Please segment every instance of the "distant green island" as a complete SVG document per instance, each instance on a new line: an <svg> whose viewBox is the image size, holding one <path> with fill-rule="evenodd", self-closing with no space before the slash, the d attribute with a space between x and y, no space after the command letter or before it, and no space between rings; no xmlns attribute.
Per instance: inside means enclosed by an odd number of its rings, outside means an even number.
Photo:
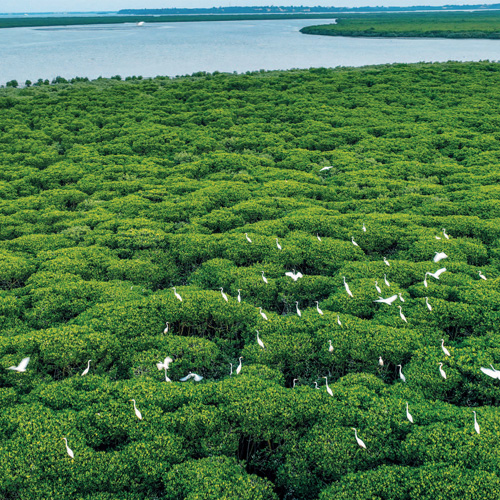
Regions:
<svg viewBox="0 0 500 500"><path fill-rule="evenodd" d="M382 13L358 14L351 16L346 15L338 17L337 24L304 27L300 31L305 34L336 36L367 37L430 37L453 38L477 38L500 39L500 12L491 12L439 12Z"/></svg>

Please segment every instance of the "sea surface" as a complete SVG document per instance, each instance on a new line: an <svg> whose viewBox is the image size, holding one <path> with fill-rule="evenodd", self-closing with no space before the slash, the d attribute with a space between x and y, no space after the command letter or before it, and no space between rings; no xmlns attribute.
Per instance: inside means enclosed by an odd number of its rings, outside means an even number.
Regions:
<svg viewBox="0 0 500 500"><path fill-rule="evenodd" d="M330 20L279 20L169 23L122 24L0 29L0 86L13 79L23 84L27 79L34 81L40 78L51 80L57 76L68 78L79 76L93 78L119 75L153 77L159 75L173 76L190 74L200 71L242 72L246 71L319 67L358 66L375 64L441 61L474 61L485 60L496 61L500 59L500 40L404 39L362 38L303 35L299 31L302 26L333 23L334 17Z"/></svg>

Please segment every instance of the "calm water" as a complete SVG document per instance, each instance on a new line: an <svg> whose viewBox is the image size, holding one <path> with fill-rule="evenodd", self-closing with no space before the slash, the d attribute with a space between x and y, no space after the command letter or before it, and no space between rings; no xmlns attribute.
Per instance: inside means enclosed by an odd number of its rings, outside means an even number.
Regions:
<svg viewBox="0 0 500 500"><path fill-rule="evenodd" d="M172 76L188 74L198 71L242 72L263 69L279 69L348 66L401 62L438 61L475 61L488 59L496 61L500 59L500 40L394 39L377 39L315 36L299 34L299 29L306 25L330 23L326 20L237 21L231 22L168 23L148 24L138 28L135 24L47 28L20 28L0 30L0 85L13 79L23 82L27 79L35 81L39 78L51 79L59 75L66 78L77 76L98 77L142 75L147 76L165 75Z"/></svg>

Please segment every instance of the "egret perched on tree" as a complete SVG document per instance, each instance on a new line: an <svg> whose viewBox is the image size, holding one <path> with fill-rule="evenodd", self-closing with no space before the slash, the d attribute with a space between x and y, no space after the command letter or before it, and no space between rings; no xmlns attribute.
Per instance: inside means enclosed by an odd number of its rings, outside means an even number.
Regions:
<svg viewBox="0 0 500 500"><path fill-rule="evenodd" d="M6 368L12 370L19 372L25 372L28 364L30 360L30 357L27 357L22 359L18 366L13 366Z"/></svg>
<svg viewBox="0 0 500 500"><path fill-rule="evenodd" d="M230 374L228 375L232 376L233 372L233 365L234 364L230 363Z"/></svg>
<svg viewBox="0 0 500 500"><path fill-rule="evenodd" d="M236 369L236 373L237 375L241 372L242 368L242 359L244 358L240 357L239 360L239 364L237 368Z"/></svg>
<svg viewBox="0 0 500 500"><path fill-rule="evenodd" d="M183 299L182 298L180 294L176 291L176 287L172 287L173 291L174 289L174 294L177 299L182 302Z"/></svg>
<svg viewBox="0 0 500 500"><path fill-rule="evenodd" d="M405 299L403 298L401 293L398 293L398 294L400 301L404 303L405 301Z"/></svg>
<svg viewBox="0 0 500 500"><path fill-rule="evenodd" d="M402 365L397 365L398 368L399 366L399 375L400 379L404 382L406 382L406 378L402 372Z"/></svg>
<svg viewBox="0 0 500 500"><path fill-rule="evenodd" d="M379 356L379 361L378 359L379 366L383 367L384 366L384 362L381 356Z"/></svg>
<svg viewBox="0 0 500 500"><path fill-rule="evenodd" d="M442 379L447 379L446 374L442 367L443 365L443 363L439 363L439 367L440 375L444 378Z"/></svg>
<svg viewBox="0 0 500 500"><path fill-rule="evenodd" d="M290 277L295 281L296 281L300 278L303 277L302 273L298 272L297 273L295 269L294 268L293 272L286 272L285 275Z"/></svg>
<svg viewBox="0 0 500 500"><path fill-rule="evenodd" d="M442 269L438 269L435 273L427 272L426 271L426 275L428 275L436 279L439 279L440 275L446 271L446 268L440 268Z"/></svg>
<svg viewBox="0 0 500 500"><path fill-rule="evenodd" d="M317 237L318 241L322 242L320 241L322 241L321 238L317 232Z"/></svg>
<svg viewBox="0 0 500 500"><path fill-rule="evenodd" d="M317 301L315 301L317 305L317 312L321 315L323 315L323 311L319 308L319 302Z"/></svg>
<svg viewBox="0 0 500 500"><path fill-rule="evenodd" d="M260 313L263 318L263 319L267 321L268 320L267 316L263 311L261 306L260 309L259 307Z"/></svg>
<svg viewBox="0 0 500 500"><path fill-rule="evenodd" d="M169 322L166 322L166 326L163 332L165 334L167 334L169 330Z"/></svg>
<svg viewBox="0 0 500 500"><path fill-rule="evenodd" d="M361 448L366 449L366 446L364 442L358 437L356 428L353 428L351 429L355 431L355 438L357 442L357 443Z"/></svg>
<svg viewBox="0 0 500 500"><path fill-rule="evenodd" d="M265 346L262 340L260 339L258 329L257 332L257 342L259 346L263 349L265 349Z"/></svg>
<svg viewBox="0 0 500 500"><path fill-rule="evenodd" d="M484 280L487 280L486 276L480 271L479 270L479 274L478 272L480 278Z"/></svg>
<svg viewBox="0 0 500 500"><path fill-rule="evenodd" d="M248 233L245 233L246 240L250 243L252 243L252 240L249 238Z"/></svg>
<svg viewBox="0 0 500 500"><path fill-rule="evenodd" d="M383 257L383 259L384 263L388 266L390 266L390 264L388 260L387 261L386 257Z"/></svg>
<svg viewBox="0 0 500 500"><path fill-rule="evenodd" d="M241 289L236 290L238 291L238 295L237 299L240 304L241 302Z"/></svg>
<svg viewBox="0 0 500 500"><path fill-rule="evenodd" d="M264 271L260 271L262 272L262 278L265 284L266 283L267 285L268 281L267 279L264 275Z"/></svg>
<svg viewBox="0 0 500 500"><path fill-rule="evenodd" d="M380 294L382 293L381 289L378 285L378 281L375 281L375 287L378 293Z"/></svg>
<svg viewBox="0 0 500 500"><path fill-rule="evenodd" d="M320 172L323 171L327 171L331 169L332 168L334 167L332 166L324 166L326 167L322 167L320 170Z"/></svg>
<svg viewBox="0 0 500 500"><path fill-rule="evenodd" d="M436 252L436 253L432 261L436 263L443 259L447 258L448 256L443 252Z"/></svg>
<svg viewBox="0 0 500 500"><path fill-rule="evenodd" d="M363 232L366 232L367 230L365 225L363 222L362 228Z"/></svg>
<svg viewBox="0 0 500 500"><path fill-rule="evenodd" d="M426 305L429 311L432 311L432 307L429 302L428 297L425 297L426 301Z"/></svg>
<svg viewBox="0 0 500 500"><path fill-rule="evenodd" d="M450 356L450 353L446 347L444 347L444 339L441 339L441 347L443 351L446 356Z"/></svg>
<svg viewBox="0 0 500 500"><path fill-rule="evenodd" d="M342 323L341 323L339 315L337 315L337 322L339 326L342 326Z"/></svg>
<svg viewBox="0 0 500 500"><path fill-rule="evenodd" d="M315 383L315 389L318 389L319 391L320 388L315 380L314 385Z"/></svg>
<svg viewBox="0 0 500 500"><path fill-rule="evenodd" d="M397 294L387 298L378 297L380 298L376 300L374 300L374 302L379 303L383 303L388 305L392 305L392 304L398 297L398 295Z"/></svg>
<svg viewBox="0 0 500 500"><path fill-rule="evenodd" d="M412 423L414 423L413 417L412 416L409 412L408 406L408 402L406 402L406 415L408 420Z"/></svg>
<svg viewBox="0 0 500 500"><path fill-rule="evenodd" d="M223 287L220 287L222 298L227 302L228 302L228 298L226 294L223 291Z"/></svg>
<svg viewBox="0 0 500 500"><path fill-rule="evenodd" d="M427 279L427 272L424 277L424 281L423 283L425 287L428 287L428 283L426 277Z"/></svg>
<svg viewBox="0 0 500 500"><path fill-rule="evenodd" d="M327 381L327 377L322 377L325 379L326 383L326 388L329 395L333 397L333 392L329 386L328 385Z"/></svg>
<svg viewBox="0 0 500 500"><path fill-rule="evenodd" d="M491 377L491 378L495 378L500 379L500 371L496 370L490 363L491 369L482 367L480 369L483 373Z"/></svg>
<svg viewBox="0 0 500 500"><path fill-rule="evenodd" d="M450 239L449 235L447 234L445 229L443 227L442 232L443 230L443 234L446 239Z"/></svg>
<svg viewBox="0 0 500 500"><path fill-rule="evenodd" d="M479 425L477 421L476 411L473 410L472 412L474 413L474 428L477 434L480 434L480 429Z"/></svg>
<svg viewBox="0 0 500 500"><path fill-rule="evenodd" d="M328 347L329 352L333 352L334 348L333 347L332 342L333 341L329 340L329 349Z"/></svg>
<svg viewBox="0 0 500 500"><path fill-rule="evenodd" d="M297 380L298 382L298 379L293 379L293 384L292 388L295 388L295 384Z"/></svg>
<svg viewBox="0 0 500 500"><path fill-rule="evenodd" d="M67 454L68 454L70 458L74 459L74 455L73 451L69 448L66 437L64 437L61 439L65 441L65 443Z"/></svg>
<svg viewBox="0 0 500 500"><path fill-rule="evenodd" d="M353 295L350 289L348 284L347 284L345 276L343 278L344 285L347 293L350 297L353 297Z"/></svg>
<svg viewBox="0 0 500 500"><path fill-rule="evenodd" d="M281 250L282 250L282 246L280 244L278 240L278 238L276 238L276 244L278 249Z"/></svg>
<svg viewBox="0 0 500 500"><path fill-rule="evenodd" d="M88 360L88 364L86 369L82 372L81 376L85 376L89 371L90 365L91 360Z"/></svg>
<svg viewBox="0 0 500 500"><path fill-rule="evenodd" d="M354 246L359 247L359 246L355 241L353 237L352 235L351 240Z"/></svg>
<svg viewBox="0 0 500 500"><path fill-rule="evenodd" d="M137 409L136 405L136 401L133 399L129 400L132 402L133 402L134 408L135 413L138 419L141 420L143 419L141 412Z"/></svg>
<svg viewBox="0 0 500 500"><path fill-rule="evenodd" d="M178 380L184 382L192 378L193 378L195 382L199 382L199 381L203 380L203 376L201 376L195 373L189 372L188 375Z"/></svg>
<svg viewBox="0 0 500 500"><path fill-rule="evenodd" d="M298 306L298 301L296 301L296 311L298 316L301 317L301 312Z"/></svg>
<svg viewBox="0 0 500 500"><path fill-rule="evenodd" d="M390 287L390 284L387 279L386 274L384 274L384 281L386 286L389 287Z"/></svg>
<svg viewBox="0 0 500 500"><path fill-rule="evenodd" d="M399 305L400 315L401 319L406 323L407 323L407 320L405 316L402 312L402 307L403 306Z"/></svg>

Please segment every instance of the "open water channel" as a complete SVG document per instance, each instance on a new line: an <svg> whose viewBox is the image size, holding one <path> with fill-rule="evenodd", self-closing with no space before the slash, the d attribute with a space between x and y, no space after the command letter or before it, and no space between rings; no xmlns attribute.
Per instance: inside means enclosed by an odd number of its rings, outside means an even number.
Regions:
<svg viewBox="0 0 500 500"><path fill-rule="evenodd" d="M28 79L34 81L41 78L50 80L59 75L65 78L86 76L90 78L141 75L146 77L160 75L172 76L190 74L199 71L243 72L261 70L320 67L355 66L401 62L407 63L423 61L472 61L487 60L496 61L500 59L500 40L404 39L353 38L304 35L299 32L302 26L334 22L330 20L281 20L169 23L153 23L138 27L134 24L0 29L0 85L14 79L21 83Z"/></svg>

